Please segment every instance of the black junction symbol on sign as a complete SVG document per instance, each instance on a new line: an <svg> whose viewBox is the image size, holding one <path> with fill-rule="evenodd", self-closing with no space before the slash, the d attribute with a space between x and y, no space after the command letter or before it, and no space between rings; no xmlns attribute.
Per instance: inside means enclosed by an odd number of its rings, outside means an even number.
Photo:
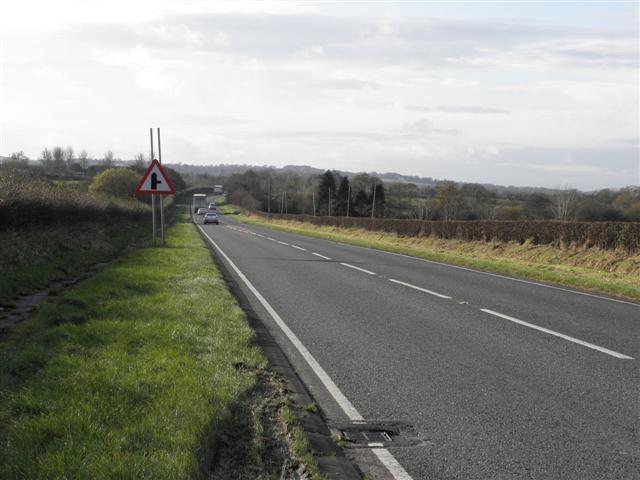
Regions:
<svg viewBox="0 0 640 480"><path fill-rule="evenodd" d="M162 181L158 179L158 175L155 172L151 174L151 189L153 190L157 190L158 186L158 184L160 184L163 182Z"/></svg>

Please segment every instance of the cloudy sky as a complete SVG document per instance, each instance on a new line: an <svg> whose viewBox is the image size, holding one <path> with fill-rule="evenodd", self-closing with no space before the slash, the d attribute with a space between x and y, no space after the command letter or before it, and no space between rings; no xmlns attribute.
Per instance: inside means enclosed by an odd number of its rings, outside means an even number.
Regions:
<svg viewBox="0 0 640 480"><path fill-rule="evenodd" d="M281 165L300 164L354 171L390 171L464 181L588 189L639 184L638 2L356 2L128 1L3 0L0 7L0 156L19 150L36 159L44 146L71 145L99 158L108 149L124 160L148 149L148 127L162 126L164 162L200 164L236 163Z"/></svg>

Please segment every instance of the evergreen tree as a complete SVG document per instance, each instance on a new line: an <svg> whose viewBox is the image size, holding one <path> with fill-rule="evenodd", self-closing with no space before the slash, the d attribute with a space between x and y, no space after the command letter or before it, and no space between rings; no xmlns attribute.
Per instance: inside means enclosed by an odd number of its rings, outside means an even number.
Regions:
<svg viewBox="0 0 640 480"><path fill-rule="evenodd" d="M344 216L347 214L348 206L351 202L350 193L350 186L349 181L347 175L341 178L339 186L337 190L335 207L335 211L334 215L339 216Z"/></svg>
<svg viewBox="0 0 640 480"><path fill-rule="evenodd" d="M370 211L370 205L369 197L364 190L359 190L355 197L353 205L354 216L368 216Z"/></svg>
<svg viewBox="0 0 640 480"><path fill-rule="evenodd" d="M335 179L333 173L328 169L320 178L318 189L318 200L317 211L319 215L335 215L335 204L336 192Z"/></svg>

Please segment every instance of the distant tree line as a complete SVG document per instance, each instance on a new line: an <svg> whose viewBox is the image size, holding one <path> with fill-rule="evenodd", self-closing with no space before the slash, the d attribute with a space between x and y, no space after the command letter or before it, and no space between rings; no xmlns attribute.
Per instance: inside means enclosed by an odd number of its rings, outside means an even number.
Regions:
<svg viewBox="0 0 640 480"><path fill-rule="evenodd" d="M494 189L478 184L436 180L432 186L405 181L383 181L375 175L364 173L348 175L328 170L321 174L264 167L241 171L243 166L231 166L226 170L218 167L215 175L208 174L206 166L200 167L196 173L180 175L175 169L164 166L173 184L179 191L189 186L211 186L222 183L231 196L230 201L241 206L266 212L339 216L437 220L507 220L552 219L567 221L640 221L640 187L632 186L616 190L606 189L588 193L569 188L546 192L506 189ZM99 158L91 157L85 149L76 154L74 147L44 148L37 160L30 160L22 151L13 153L2 161L1 169L23 171L53 179L91 179L104 170L123 165L140 174L147 168L150 159L140 152L131 161L123 161L108 150Z"/></svg>
<svg viewBox="0 0 640 480"><path fill-rule="evenodd" d="M315 215L370 217L384 217L386 202L385 187L379 178L363 173L350 178L341 175L337 172L328 170L321 175L305 175L277 172L272 168L258 171L250 170L243 173L233 174L223 181L226 189L229 193L231 202L251 209L277 213L295 213Z"/></svg>
<svg viewBox="0 0 640 480"><path fill-rule="evenodd" d="M44 148L38 158L34 162L26 156L23 151L14 152L0 164L0 169L4 171L11 171L36 177L43 177L52 180L90 180L108 170L120 168L129 172L109 173L110 182L107 190L111 189L115 192L120 192L129 188L132 177L139 178L145 172L150 162L147 156L139 152L132 161L125 161L116 157L110 149L99 158L91 157L85 149L76 154L74 148L70 146L65 147L57 146L52 148ZM186 189L186 183L180 174L172 168L163 166L163 167L177 191ZM114 196L123 196L119 193ZM123 185L118 185L119 181Z"/></svg>
<svg viewBox="0 0 640 480"><path fill-rule="evenodd" d="M607 189L586 193L568 187L548 193L507 191L497 192L479 184L442 181L433 186L421 186L408 182L382 182L380 178L364 173L347 176L328 170L320 175L304 175L268 168L221 176L198 175L198 183L224 184L232 203L248 208L266 212L317 215L436 220L525 220L540 219L570 221L640 221L640 187L632 186L617 190Z"/></svg>

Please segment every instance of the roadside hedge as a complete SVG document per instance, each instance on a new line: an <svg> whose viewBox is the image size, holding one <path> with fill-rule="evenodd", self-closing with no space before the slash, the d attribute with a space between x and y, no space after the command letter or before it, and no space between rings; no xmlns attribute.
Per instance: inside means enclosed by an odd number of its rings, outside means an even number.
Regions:
<svg viewBox="0 0 640 480"><path fill-rule="evenodd" d="M623 249L631 251L640 250L640 222L567 222L542 220L528 221L434 221L389 219L354 217L334 217L287 214L272 214L271 218L306 222L321 226L333 226L341 228L358 228L373 231L381 231L407 237L432 236L439 238L472 241L527 242L558 246L596 247L603 249ZM254 212L258 215L266 217L265 212Z"/></svg>
<svg viewBox="0 0 640 480"><path fill-rule="evenodd" d="M134 200L122 200L95 196L77 189L67 188L55 185L44 179L32 179L16 173L4 171L0 173L0 231L9 229L56 224L73 224L86 221L101 221L136 220L149 213L149 206Z"/></svg>

